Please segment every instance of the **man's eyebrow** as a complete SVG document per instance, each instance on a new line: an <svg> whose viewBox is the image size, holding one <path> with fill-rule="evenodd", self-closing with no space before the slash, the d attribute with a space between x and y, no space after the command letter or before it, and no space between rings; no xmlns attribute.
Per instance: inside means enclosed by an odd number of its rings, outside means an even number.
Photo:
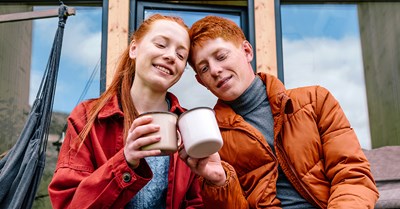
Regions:
<svg viewBox="0 0 400 209"><path fill-rule="evenodd" d="M212 54L211 52L209 56L206 57L214 56L216 56L221 52L226 52L230 50L220 47L218 48L216 48L213 52L212 50ZM195 63L196 66L202 64L204 62L208 62L205 60L206 59L202 60L197 63Z"/></svg>

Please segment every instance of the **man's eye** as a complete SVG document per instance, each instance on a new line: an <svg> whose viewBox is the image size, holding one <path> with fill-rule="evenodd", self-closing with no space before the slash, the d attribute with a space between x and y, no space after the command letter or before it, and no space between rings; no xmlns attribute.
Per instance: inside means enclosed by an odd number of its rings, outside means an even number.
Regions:
<svg viewBox="0 0 400 209"><path fill-rule="evenodd" d="M200 72L204 73L205 72L209 69L208 68L207 66L202 66L204 67L200 67Z"/></svg>
<svg viewBox="0 0 400 209"><path fill-rule="evenodd" d="M225 54L221 54L223 55L219 55L217 58L217 60L221 61L225 59L226 59L227 55Z"/></svg>

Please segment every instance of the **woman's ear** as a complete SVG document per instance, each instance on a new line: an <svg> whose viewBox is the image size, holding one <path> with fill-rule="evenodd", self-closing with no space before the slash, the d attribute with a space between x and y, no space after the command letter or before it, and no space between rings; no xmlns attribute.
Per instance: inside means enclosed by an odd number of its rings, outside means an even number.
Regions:
<svg viewBox="0 0 400 209"><path fill-rule="evenodd" d="M131 59L136 59L136 51L137 49L136 42L133 40L130 45L129 51L129 55Z"/></svg>

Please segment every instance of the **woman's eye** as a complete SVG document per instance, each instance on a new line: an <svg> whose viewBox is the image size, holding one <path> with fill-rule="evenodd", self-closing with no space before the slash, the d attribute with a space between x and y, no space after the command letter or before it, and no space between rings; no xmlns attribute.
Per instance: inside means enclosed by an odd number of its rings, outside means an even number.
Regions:
<svg viewBox="0 0 400 209"><path fill-rule="evenodd" d="M165 45L161 43L155 43L155 45L159 48L165 48Z"/></svg>
<svg viewBox="0 0 400 209"><path fill-rule="evenodd" d="M181 60L185 59L184 58L184 56L182 54L178 53L177 52L177 57Z"/></svg>

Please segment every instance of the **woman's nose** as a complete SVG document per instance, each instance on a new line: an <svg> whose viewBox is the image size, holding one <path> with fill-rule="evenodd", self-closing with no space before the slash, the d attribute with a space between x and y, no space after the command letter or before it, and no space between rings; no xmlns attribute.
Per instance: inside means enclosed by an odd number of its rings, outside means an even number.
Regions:
<svg viewBox="0 0 400 209"><path fill-rule="evenodd" d="M163 56L164 58L165 59L170 62L175 62L176 56L176 54L174 50L170 49L166 50L166 51Z"/></svg>

